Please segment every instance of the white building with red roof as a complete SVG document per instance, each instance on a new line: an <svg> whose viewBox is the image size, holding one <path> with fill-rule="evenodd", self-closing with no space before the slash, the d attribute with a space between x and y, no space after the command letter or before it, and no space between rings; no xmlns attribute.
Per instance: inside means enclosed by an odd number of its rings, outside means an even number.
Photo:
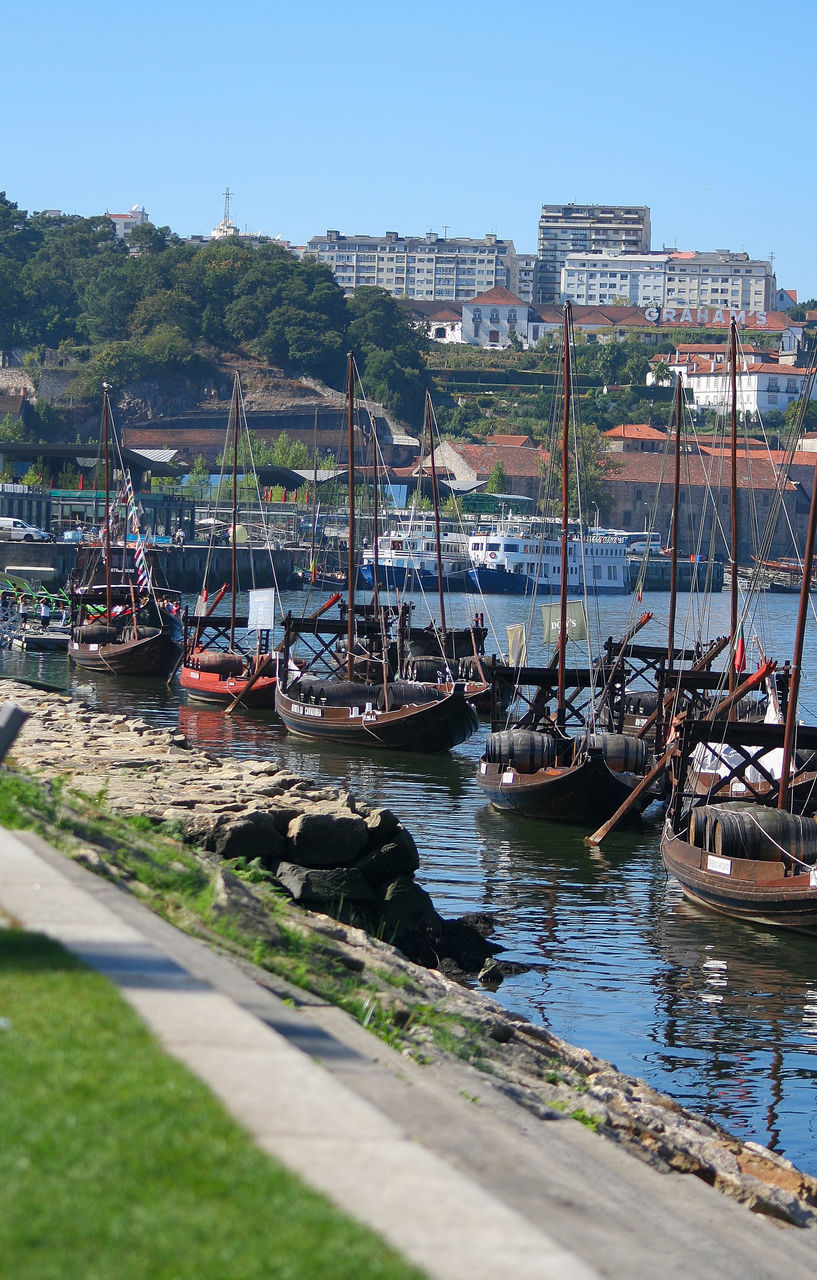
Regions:
<svg viewBox="0 0 817 1280"><path fill-rule="evenodd" d="M737 407L738 412L764 415L771 411L784 411L789 404L801 397L809 372L807 368L773 362L739 364L736 377ZM694 370L684 375L685 385L692 394L695 407L699 409L716 408L721 409L728 403L731 393L729 372L723 361L700 362ZM809 398L817 401L817 386L811 385Z"/></svg>
<svg viewBox="0 0 817 1280"><path fill-rule="evenodd" d="M503 286L497 286L462 303L462 339L464 343L475 346L503 349L511 345L512 335L516 335L524 345L528 345L528 328L535 309Z"/></svg>

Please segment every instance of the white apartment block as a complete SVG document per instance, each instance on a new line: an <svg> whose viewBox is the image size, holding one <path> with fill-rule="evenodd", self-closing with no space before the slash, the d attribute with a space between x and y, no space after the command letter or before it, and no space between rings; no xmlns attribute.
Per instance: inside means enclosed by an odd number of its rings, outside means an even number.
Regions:
<svg viewBox="0 0 817 1280"><path fill-rule="evenodd" d="M520 299L532 304L535 296L535 285L537 265L537 256L533 254L517 254L516 262L517 270L517 285L516 292Z"/></svg>
<svg viewBox="0 0 817 1280"><path fill-rule="evenodd" d="M570 299L579 305L608 305L619 299L633 307L707 307L750 312L767 312L772 309L777 292L775 276L769 261L749 259L748 254L722 250L710 252L681 252L670 250L661 253L631 254L582 252L568 254L561 272L561 297Z"/></svg>
<svg viewBox="0 0 817 1280"><path fill-rule="evenodd" d="M568 254L561 272L561 300L569 299L578 305L625 305L641 307L664 306L666 290L666 273L669 257L668 253L623 254L583 252Z"/></svg>
<svg viewBox="0 0 817 1280"><path fill-rule="evenodd" d="M468 299L497 286L515 290L517 282L516 254L513 243L489 234L482 239L442 238L432 231L421 237L402 237L396 232L388 232L383 236L347 236L329 229L324 235L311 238L303 252L329 265L345 294L349 295L359 286L374 285L384 288L395 296L434 301Z"/></svg>
<svg viewBox="0 0 817 1280"><path fill-rule="evenodd" d="M650 250L651 240L650 209L644 206L559 205L547 204L542 206L538 230L537 255L539 260L535 292L535 302L552 302L560 299L561 270L569 253L611 252L628 253L644 253Z"/></svg>

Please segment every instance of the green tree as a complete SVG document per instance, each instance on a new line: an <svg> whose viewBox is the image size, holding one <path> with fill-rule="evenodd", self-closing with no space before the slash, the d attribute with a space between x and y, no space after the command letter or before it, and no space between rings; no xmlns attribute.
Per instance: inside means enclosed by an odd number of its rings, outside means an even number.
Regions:
<svg viewBox="0 0 817 1280"><path fill-rule="evenodd" d="M508 485L507 473L501 461L498 461L493 467L488 479L486 486L486 492L491 493L507 493Z"/></svg>
<svg viewBox="0 0 817 1280"><path fill-rule="evenodd" d="M199 454L194 461L193 465L184 483L184 487L189 490L192 496L201 500L209 496L210 488L210 469L203 456Z"/></svg>

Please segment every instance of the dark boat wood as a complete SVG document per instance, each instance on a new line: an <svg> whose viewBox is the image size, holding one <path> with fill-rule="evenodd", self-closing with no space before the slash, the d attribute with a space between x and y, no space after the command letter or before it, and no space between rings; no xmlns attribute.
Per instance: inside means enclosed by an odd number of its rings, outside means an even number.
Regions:
<svg viewBox="0 0 817 1280"><path fill-rule="evenodd" d="M662 853L664 864L680 883L686 897L704 907L752 923L810 933L817 931L817 880L808 867L796 867L782 858L778 861L759 860L742 857L724 857L690 842L666 823L662 839Z"/></svg>
<svg viewBox="0 0 817 1280"><path fill-rule="evenodd" d="M601 756L585 755L574 765L547 766L532 773L521 772L504 762L480 761L476 781L494 808L534 818L585 824L597 821L600 815L610 816L629 796L644 775L627 771L615 772ZM658 797L650 792L633 811L639 813Z"/></svg>

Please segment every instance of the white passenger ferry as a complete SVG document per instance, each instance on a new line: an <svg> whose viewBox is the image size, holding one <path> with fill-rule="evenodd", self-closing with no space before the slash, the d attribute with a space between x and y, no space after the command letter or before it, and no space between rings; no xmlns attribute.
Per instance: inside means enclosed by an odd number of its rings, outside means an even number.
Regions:
<svg viewBox="0 0 817 1280"><path fill-rule="evenodd" d="M524 595L529 594L547 595L558 593L561 583L561 538L559 524L554 521L501 522L470 537L468 541L471 581L484 593ZM627 558L627 534L621 531L595 528L586 529L582 536L577 522L571 522L568 549L568 586L571 591L587 591L597 594L623 594L632 591Z"/></svg>
<svg viewBox="0 0 817 1280"><path fill-rule="evenodd" d="M438 573L435 524L432 518L423 517L415 521L409 520L379 537L377 547L378 585L387 589L403 591L437 589ZM470 587L469 572L468 539L464 533L454 527L452 521L440 522L440 545L444 587L453 590L464 590ZM372 587L374 575L374 548L363 550L360 576L364 586Z"/></svg>

